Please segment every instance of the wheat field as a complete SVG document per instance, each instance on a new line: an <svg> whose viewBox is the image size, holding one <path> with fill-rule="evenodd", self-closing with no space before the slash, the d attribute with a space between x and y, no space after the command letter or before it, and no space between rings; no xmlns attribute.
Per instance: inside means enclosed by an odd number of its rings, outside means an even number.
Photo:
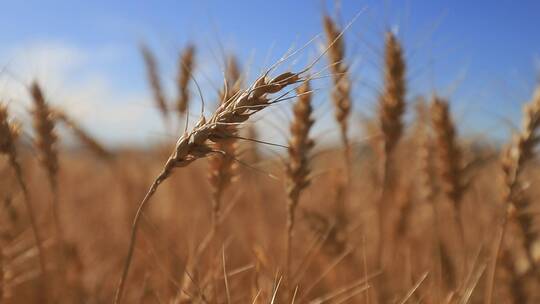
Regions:
<svg viewBox="0 0 540 304"><path fill-rule="evenodd" d="M178 53L175 97L165 95L157 57L149 46L141 45L141 65L145 65L152 101L163 122L163 128L176 135L151 146L115 147L104 144L64 108L57 107L49 98L47 88L37 81L26 84L32 121L21 120L11 110L12 103L0 102L0 303L440 303L540 303L540 257L536 221L538 171L534 160L540 122L540 86L531 96L523 109L522 126L503 143L474 141L460 133L450 99L436 92L409 97L407 46L391 29L382 36L380 83L373 116L355 122L355 91L358 87L351 65L355 55L347 51L348 29L362 13L345 23L322 13L320 34L268 66L257 75L247 73L249 62L226 53L222 80L214 101L207 99L202 110L201 96L214 96L200 88L196 76L199 46L187 43ZM281 120L285 143L261 137L271 126L262 122L278 106L287 112L288 121ZM330 142L312 127L318 123L321 105L335 119ZM69 132L77 141L68 145L61 136ZM302 58L303 66L287 64L293 58ZM277 148L279 153L268 153L268 147Z"/></svg>

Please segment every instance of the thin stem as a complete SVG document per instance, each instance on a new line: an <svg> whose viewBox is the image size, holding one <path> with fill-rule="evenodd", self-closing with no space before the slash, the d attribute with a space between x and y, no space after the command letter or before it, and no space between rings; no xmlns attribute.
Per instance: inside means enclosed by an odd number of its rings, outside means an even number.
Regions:
<svg viewBox="0 0 540 304"><path fill-rule="evenodd" d="M500 231L494 247L494 254L491 267L487 275L487 285L485 295L485 299L484 304L492 304L492 298L495 278L498 261L502 247L502 243L503 243L506 232L507 222L507 217L505 216L501 224Z"/></svg>
<svg viewBox="0 0 540 304"><path fill-rule="evenodd" d="M159 186L168 176L173 168L173 164L174 160L169 159L165 165L162 171L153 182L145 196L139 205L132 224L131 233L130 237L128 250L124 265L122 274L116 292L114 300L114 304L118 304L121 303L123 292L133 256L138 229L138 226L142 215L147 204Z"/></svg>

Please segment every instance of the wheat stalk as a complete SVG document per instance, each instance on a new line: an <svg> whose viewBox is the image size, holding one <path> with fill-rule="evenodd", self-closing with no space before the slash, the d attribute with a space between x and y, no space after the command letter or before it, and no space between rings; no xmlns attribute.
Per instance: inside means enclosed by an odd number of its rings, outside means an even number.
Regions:
<svg viewBox="0 0 540 304"><path fill-rule="evenodd" d="M44 282L47 281L46 261L44 252L43 241L40 236L34 208L33 207L28 189L24 181L22 169L17 157L16 141L19 131L17 127L9 123L8 117L8 109L0 102L0 154L4 154L8 157L9 163L15 173L16 179L22 192L25 205L29 216L31 229L37 246L40 265L40 269L44 277Z"/></svg>
<svg viewBox="0 0 540 304"><path fill-rule="evenodd" d="M175 168L187 166L197 159L206 157L214 153L222 153L213 149L211 142L218 142L224 139L234 137L230 126L237 126L245 122L249 117L272 104L283 99L270 100L268 95L279 92L288 86L301 81L300 73L287 72L270 79L267 72L260 77L247 89L241 91L232 98L223 102L207 121L203 115L192 130L183 134L178 140L174 150L164 165L161 171L152 184L144 198L140 203L133 221L127 256L115 297L114 303L121 303L123 291L131 263L139 222L146 205L161 183L169 177Z"/></svg>
<svg viewBox="0 0 540 304"><path fill-rule="evenodd" d="M177 109L179 113L182 117L186 114L190 98L189 83L194 67L195 47L192 45L188 45L180 54L178 69L178 75L177 82L178 90Z"/></svg>
<svg viewBox="0 0 540 304"><path fill-rule="evenodd" d="M310 184L310 180L309 176L311 171L309 163L309 153L314 145L314 141L309 137L309 133L314 121L312 117L313 110L311 104L312 95L309 81L307 81L297 88L296 93L298 97L297 101L293 107L294 118L289 130L291 134L288 147L289 160L286 166L286 190L288 199L287 202L287 215L286 272L286 278L287 286L290 286L289 276L291 265L292 240L295 221L295 212L300 199L301 192Z"/></svg>

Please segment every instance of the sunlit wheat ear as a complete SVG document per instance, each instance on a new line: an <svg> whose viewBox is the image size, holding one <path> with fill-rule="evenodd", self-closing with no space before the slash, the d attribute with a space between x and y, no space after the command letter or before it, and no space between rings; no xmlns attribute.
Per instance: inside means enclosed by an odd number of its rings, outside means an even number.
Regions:
<svg viewBox="0 0 540 304"><path fill-rule="evenodd" d="M293 282L288 282L291 264L292 240L295 218L296 209L299 202L302 191L309 185L310 181L309 176L311 171L309 160L309 154L314 145L314 141L309 137L309 133L314 121L312 117L311 89L308 81L305 81L296 91L298 98L293 107L293 111L294 117L290 127L290 137L288 151L289 158L286 167L286 190L288 199L287 202L287 251L286 280L289 285Z"/></svg>
<svg viewBox="0 0 540 304"><path fill-rule="evenodd" d="M189 83L192 78L192 74L194 69L195 61L195 47L192 45L188 45L180 54L178 68L177 85L178 89L177 108L178 111L181 116L185 115L188 108L190 97Z"/></svg>
<svg viewBox="0 0 540 304"><path fill-rule="evenodd" d="M9 163L15 173L16 178L20 188L21 188L25 205L29 216L31 228L38 250L40 265L40 269L45 280L47 280L46 263L43 246L43 242L39 234L35 211L33 207L28 189L24 179L22 169L17 157L16 141L19 135L19 131L18 126L11 124L10 125L7 108L0 102L0 155L5 155L8 157Z"/></svg>
<svg viewBox="0 0 540 304"><path fill-rule="evenodd" d="M334 106L335 118L340 127L341 140L345 150L346 162L346 166L349 167L350 158L349 151L348 126L352 103L351 98L351 83L349 77L348 67L345 61L345 50L344 39L341 30L333 20L326 14L323 18L323 24L326 37L326 42L328 49L327 56L330 63L330 71L331 69L334 84L332 90L331 96Z"/></svg>
<svg viewBox="0 0 540 304"><path fill-rule="evenodd" d="M148 79L153 96L154 102L160 113L162 118L166 125L168 124L169 116L166 98L165 97L160 78L158 66L155 58L153 54L149 48L145 45L141 45L140 50L143 57L144 62L146 69Z"/></svg>
<svg viewBox="0 0 540 304"><path fill-rule="evenodd" d="M234 138L235 127L245 122L254 114L283 99L287 92L274 99L270 99L270 94L278 93L290 85L303 81L301 74L287 72L270 79L266 73L257 79L248 89L242 90L232 98L227 100L221 104L208 120L202 117L192 130L183 134L178 140L174 150L164 165L160 173L153 182L138 209L133 222L128 251L120 281L116 293L114 303L120 303L125 283L131 263L140 219L146 205L161 183L169 177L175 168L187 166L197 159L206 157L214 153L221 153L212 147L212 143L216 143L225 139Z"/></svg>
<svg viewBox="0 0 540 304"><path fill-rule="evenodd" d="M237 152L237 125L231 125L227 127L230 129L231 136L215 142L212 146L216 152L208 157L209 165L209 179L211 187L212 197L212 229L216 231L221 209L221 202L223 193L232 182L235 177L238 164L236 160ZM239 79L240 75L237 64L233 62L227 65L226 74L226 84L220 93L220 105L232 98L240 91L239 87L240 83Z"/></svg>
<svg viewBox="0 0 540 304"><path fill-rule="evenodd" d="M102 144L79 125L75 120L68 116L65 112L58 109L54 109L53 114L56 119L70 129L74 134L79 141L85 146L94 154L98 157L103 160L108 161L112 160L113 154L105 148L106 147Z"/></svg>

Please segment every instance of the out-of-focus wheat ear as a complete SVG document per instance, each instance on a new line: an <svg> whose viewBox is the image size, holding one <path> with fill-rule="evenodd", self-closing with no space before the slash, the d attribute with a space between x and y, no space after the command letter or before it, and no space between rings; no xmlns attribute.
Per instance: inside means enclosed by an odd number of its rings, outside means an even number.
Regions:
<svg viewBox="0 0 540 304"><path fill-rule="evenodd" d="M379 191L378 203L379 237L378 252L382 253L384 250L384 237L387 231L391 232L394 228L386 227L385 214L389 200L387 196L392 192L395 178L392 173L393 172L392 159L393 153L403 133L403 117L405 110L406 85L405 80L406 66L401 46L395 35L391 32L387 32L385 37L383 90L378 101L378 117L377 122L380 135L376 149L379 157L378 166ZM379 254L379 259L383 258L383 254ZM383 260L379 260L379 265L382 261Z"/></svg>
<svg viewBox="0 0 540 304"><path fill-rule="evenodd" d="M406 107L406 84L405 80L406 74L406 66L401 46L395 35L391 32L387 32L385 42L384 63L384 85L382 94L379 96L378 107L378 118L381 137L380 143L381 147L379 152L381 160L381 165L380 175L382 187L389 187L391 181L390 170L392 154L402 135L404 127L403 124L403 117Z"/></svg>
<svg viewBox="0 0 540 304"><path fill-rule="evenodd" d="M287 217L286 270L286 283L288 287L292 286L289 275L291 266L292 241L296 209L299 202L302 191L309 185L310 181L309 175L311 171L310 166L309 155L314 145L314 141L310 138L309 133L314 122L312 115L313 110L311 103L312 96L309 82L305 81L296 91L298 97L296 102L293 106L293 111L294 117L290 127L290 136L288 148L288 154L289 156L285 171L286 175L287 209Z"/></svg>
<svg viewBox="0 0 540 304"><path fill-rule="evenodd" d="M166 98L163 91L161 81L159 74L159 69L155 57L149 48L145 45L141 45L140 48L146 68L147 76L153 96L154 102L160 113L167 129L169 128L169 115Z"/></svg>
<svg viewBox="0 0 540 304"><path fill-rule="evenodd" d="M49 182L52 188L57 188L57 175L59 168L57 145L58 138L55 129L55 122L54 115L45 99L42 91L38 83L34 81L31 85L30 89L30 93L32 97L34 106L32 113L33 115L33 124L36 136L35 143L36 148L39 154L39 161L46 170Z"/></svg>
<svg viewBox="0 0 540 304"><path fill-rule="evenodd" d="M8 109L0 102L0 154L6 155L8 157L9 163L15 173L15 175L18 184L22 192L24 201L29 217L31 228L35 241L39 256L40 268L45 284L49 278L47 277L46 262L44 251L43 242L39 234L39 230L36 217L36 213L33 207L28 189L24 179L22 169L17 157L16 140L18 137L19 129L9 123ZM46 287L44 287L44 294L47 292Z"/></svg>
<svg viewBox="0 0 540 304"><path fill-rule="evenodd" d="M58 109L54 109L53 114L56 119L70 129L81 143L84 145L93 153L99 158L105 161L111 161L114 156L111 152L106 149L104 145L99 142L96 138L91 135L78 124L75 120L68 116L65 112Z"/></svg>
<svg viewBox="0 0 540 304"><path fill-rule="evenodd" d="M190 98L190 92L189 87L190 79L192 79L192 74L194 69L195 59L195 49L194 45L188 45L180 54L179 58L178 69L177 84L178 88L177 109L181 117L185 116L187 111Z"/></svg>
<svg viewBox="0 0 540 304"><path fill-rule="evenodd" d="M345 45L343 35L341 35L341 30L338 25L334 22L330 16L326 15L323 18L323 25L326 37L326 45L328 48L327 56L330 64L330 71L332 72L333 84L331 96L334 107L335 118L340 128L340 134L342 143L344 147L345 159L345 164L347 172L347 177L350 178L350 147L348 135L349 119L352 105L351 96L351 80L350 82L348 67L345 61Z"/></svg>
<svg viewBox="0 0 540 304"><path fill-rule="evenodd" d="M435 139L435 150L437 161L437 175L441 185L441 190L449 201L453 204L454 210L454 217L458 230L458 235L461 248L463 252L461 277L464 277L466 269L466 255L465 230L461 215L461 203L466 190L466 185L463 171L462 152L459 146L455 127L451 115L448 101L437 96L433 96L431 104L431 117L432 127Z"/></svg>
<svg viewBox="0 0 540 304"><path fill-rule="evenodd" d="M259 151L259 148L256 142L259 138L259 134L257 128L257 126L253 123L247 123L242 130L244 132L243 137L247 139L243 142L242 148L243 152L242 153L244 161L249 164L257 164L261 162L262 158Z"/></svg>
<svg viewBox="0 0 540 304"><path fill-rule="evenodd" d="M228 128L231 136L223 139L214 143L212 148L217 152L208 157L209 167L209 178L212 196L212 230L217 232L217 225L220 216L222 196L224 192L233 181L236 175L238 165L236 161L237 151L237 126L229 124ZM227 102L231 98L232 98L239 92L240 88L238 66L235 64L227 65L225 82L228 84L237 84L232 86L227 85L220 91L220 105Z"/></svg>
<svg viewBox="0 0 540 304"><path fill-rule="evenodd" d="M49 105L46 101L42 91L38 83L35 80L30 87L30 93L32 97L34 106L32 111L35 136L35 147L38 153L38 158L41 164L46 170L52 194L51 209L56 240L58 246L57 249L58 254L56 260L58 267L57 271L60 279L64 275L65 265L65 259L63 258L65 247L65 240L60 217L59 202L58 172L59 168L58 153L57 147L58 139L55 128L56 121L53 113ZM54 295L55 298L60 295Z"/></svg>
<svg viewBox="0 0 540 304"><path fill-rule="evenodd" d="M532 226L533 216L529 207L530 203L524 196L524 185L520 180L520 176L525 167L526 163L535 157L535 148L537 147L539 140L538 130L540 125L540 85L536 89L530 102L524 106L524 112L521 131L513 137L512 141L503 151L501 162L503 186L502 199L504 205L505 211L504 215L501 221L501 228L494 246L494 254L493 263L488 276L488 282L485 297L485 303L491 303L493 290L495 273L497 268L497 262L501 252L507 228L508 221L512 220L517 222L522 234L524 250L527 252L527 256L530 267L536 272L538 268L531 252L532 243L537 239L537 233Z"/></svg>

